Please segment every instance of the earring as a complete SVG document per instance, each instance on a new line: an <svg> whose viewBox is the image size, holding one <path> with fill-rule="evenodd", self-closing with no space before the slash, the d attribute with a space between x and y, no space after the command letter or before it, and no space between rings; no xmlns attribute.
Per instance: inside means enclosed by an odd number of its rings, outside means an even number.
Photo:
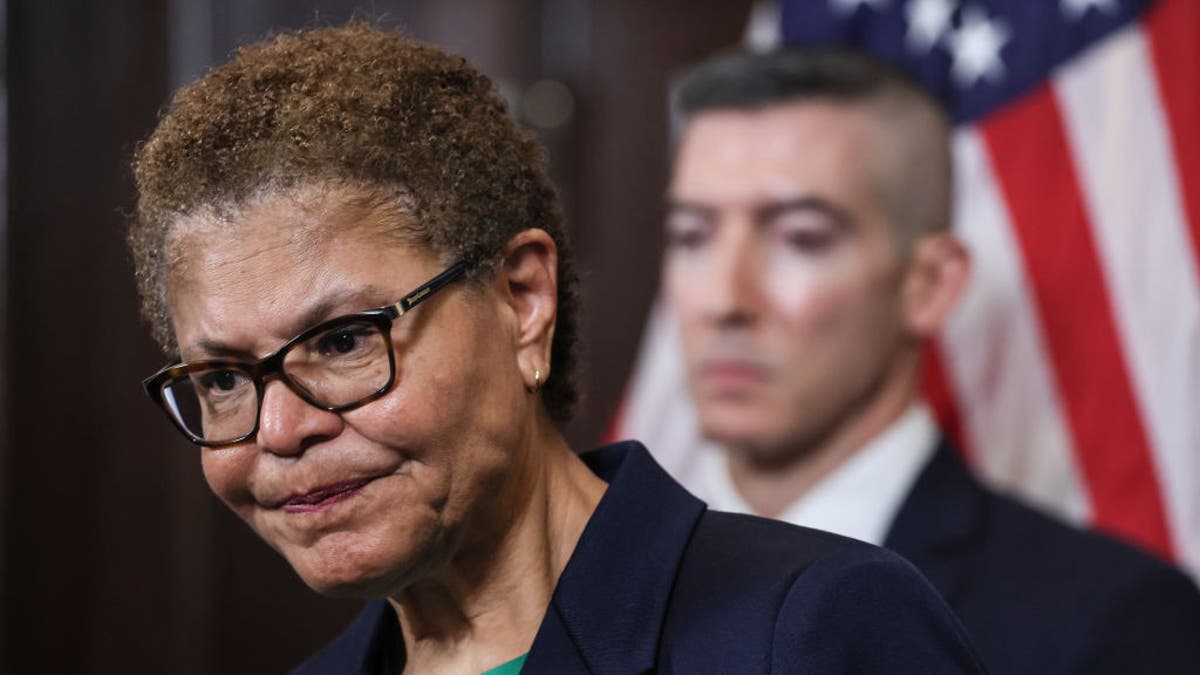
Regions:
<svg viewBox="0 0 1200 675"><path fill-rule="evenodd" d="M527 391L530 393L535 393L539 391L541 387L541 378L540 369L535 368L535 379L534 383L532 387L527 387Z"/></svg>

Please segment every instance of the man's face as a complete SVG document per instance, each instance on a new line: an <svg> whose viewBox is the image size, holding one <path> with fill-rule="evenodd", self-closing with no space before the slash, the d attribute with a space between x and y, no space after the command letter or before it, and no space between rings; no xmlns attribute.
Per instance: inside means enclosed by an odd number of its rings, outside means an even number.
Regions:
<svg viewBox="0 0 1200 675"><path fill-rule="evenodd" d="M880 132L868 109L839 104L810 102L775 106L753 111L704 112L688 123L677 154L669 194L664 284L682 328L689 384L705 435L731 448L746 451L759 461L786 461L850 425L895 376L895 364L914 344L904 329L900 301L904 266L893 224L883 209L877 167Z"/></svg>

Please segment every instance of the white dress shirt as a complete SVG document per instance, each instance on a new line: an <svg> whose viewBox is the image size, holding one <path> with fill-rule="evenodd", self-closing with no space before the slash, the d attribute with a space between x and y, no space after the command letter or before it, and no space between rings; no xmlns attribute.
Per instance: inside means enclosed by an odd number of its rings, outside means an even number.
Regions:
<svg viewBox="0 0 1200 675"><path fill-rule="evenodd" d="M878 545L882 544L892 523L915 480L936 449L939 433L928 407L921 402L912 406L888 428L782 512L777 519L791 523L833 532ZM692 490L713 509L750 514L754 513L739 493L730 475L726 457L709 452L698 465Z"/></svg>

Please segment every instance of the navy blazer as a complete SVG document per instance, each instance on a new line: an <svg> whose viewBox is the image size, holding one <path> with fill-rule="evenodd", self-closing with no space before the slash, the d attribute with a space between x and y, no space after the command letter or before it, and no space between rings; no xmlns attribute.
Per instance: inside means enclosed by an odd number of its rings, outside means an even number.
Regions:
<svg viewBox="0 0 1200 675"><path fill-rule="evenodd" d="M583 460L609 485L561 576L521 672L562 674L581 673L932 673L981 672L961 626L933 589L910 564L888 551L832 534L753 517L709 511L662 470L639 442L624 442L588 453ZM296 673L378 673L386 670L381 661L400 638L395 615L385 601L372 601L342 635L300 667Z"/></svg>
<svg viewBox="0 0 1200 675"><path fill-rule="evenodd" d="M984 664L992 673L1200 673L1200 593L1190 579L1174 568L1109 537L1072 528L982 487L944 441L907 496L884 544L912 561L944 596L966 626Z"/></svg>

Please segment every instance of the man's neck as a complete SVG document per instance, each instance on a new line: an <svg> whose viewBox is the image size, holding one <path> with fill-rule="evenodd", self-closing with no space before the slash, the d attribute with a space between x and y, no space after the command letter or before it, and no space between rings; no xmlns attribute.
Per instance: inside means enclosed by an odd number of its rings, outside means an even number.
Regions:
<svg viewBox="0 0 1200 675"><path fill-rule="evenodd" d="M776 518L891 426L918 400L914 384L901 382L889 389L885 389L868 404L852 414L815 442L773 453L773 457L786 457L785 461L759 462L753 453L731 448L726 452L730 477L737 492L755 514Z"/></svg>

